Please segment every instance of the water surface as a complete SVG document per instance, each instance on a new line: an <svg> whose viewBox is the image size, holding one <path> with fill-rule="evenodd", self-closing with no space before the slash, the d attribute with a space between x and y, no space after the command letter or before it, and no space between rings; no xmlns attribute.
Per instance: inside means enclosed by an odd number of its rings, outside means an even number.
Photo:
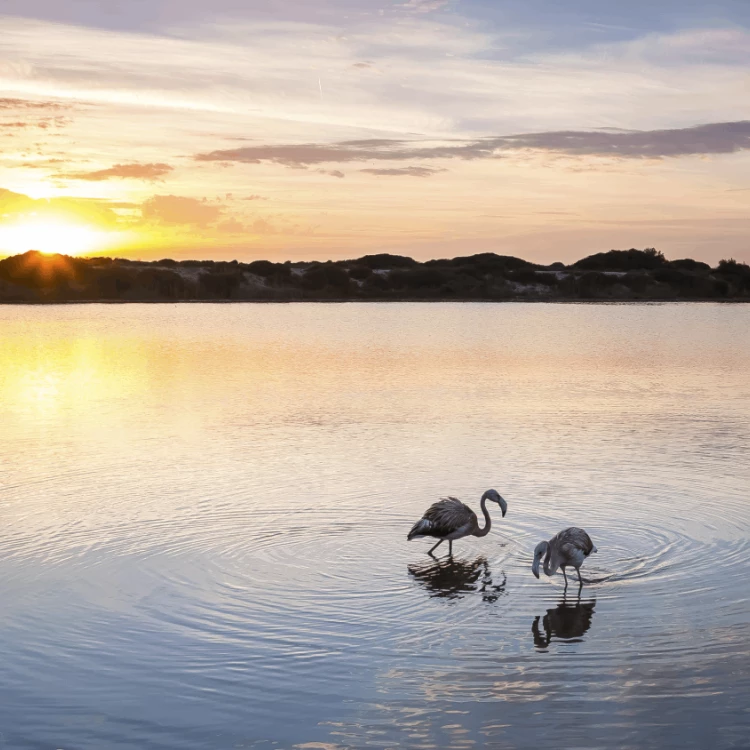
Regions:
<svg viewBox="0 0 750 750"><path fill-rule="evenodd" d="M750 461L750 306L695 304L635 305L454 304L0 306L0 747L74 750L188 748L537 748L747 747L750 727L750 584L747 577ZM433 500L450 493L474 506L486 488L498 488L510 507L486 538L456 541L453 560L429 558L427 540L406 542L406 531ZM561 577L537 581L529 571L533 546L570 524L586 527L600 551L583 568L593 583L564 592Z"/></svg>

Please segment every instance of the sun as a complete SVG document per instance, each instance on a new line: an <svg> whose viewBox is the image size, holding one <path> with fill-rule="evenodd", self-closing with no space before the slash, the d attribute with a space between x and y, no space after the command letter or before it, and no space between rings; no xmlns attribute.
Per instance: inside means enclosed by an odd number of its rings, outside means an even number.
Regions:
<svg viewBox="0 0 750 750"><path fill-rule="evenodd" d="M81 255L100 249L107 244L108 236L106 232L90 226L57 219L48 219L29 217L19 222L0 226L0 252L15 254L23 253L29 250L37 250L47 254L59 253L67 255Z"/></svg>

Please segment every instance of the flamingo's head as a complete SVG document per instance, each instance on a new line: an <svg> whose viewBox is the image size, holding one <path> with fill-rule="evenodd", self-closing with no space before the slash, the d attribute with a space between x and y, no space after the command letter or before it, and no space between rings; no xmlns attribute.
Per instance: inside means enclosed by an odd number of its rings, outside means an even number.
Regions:
<svg viewBox="0 0 750 750"><path fill-rule="evenodd" d="M549 547L548 542L542 540L536 547L534 551L534 557L532 567L532 571L536 578L539 579L539 568L542 558L548 551Z"/></svg>
<svg viewBox="0 0 750 750"><path fill-rule="evenodd" d="M490 489L484 493L483 498L497 503L500 506L503 518L506 514L507 510L507 503L501 495L494 489Z"/></svg>

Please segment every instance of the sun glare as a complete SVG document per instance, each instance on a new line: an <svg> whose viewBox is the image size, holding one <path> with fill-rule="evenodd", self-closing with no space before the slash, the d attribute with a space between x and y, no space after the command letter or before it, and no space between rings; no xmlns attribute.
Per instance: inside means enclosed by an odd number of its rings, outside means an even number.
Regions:
<svg viewBox="0 0 750 750"><path fill-rule="evenodd" d="M107 233L89 226L56 220L47 220L37 219L4 226L0 225L0 250L9 254L23 253L29 250L37 250L47 254L58 253L69 255L81 255L100 249L107 244Z"/></svg>

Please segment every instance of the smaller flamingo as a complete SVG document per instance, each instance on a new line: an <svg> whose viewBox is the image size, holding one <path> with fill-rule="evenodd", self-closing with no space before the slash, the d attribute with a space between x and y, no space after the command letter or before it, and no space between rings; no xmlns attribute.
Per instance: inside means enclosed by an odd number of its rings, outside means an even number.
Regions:
<svg viewBox="0 0 750 750"><path fill-rule="evenodd" d="M558 568L561 568L564 576L566 589L568 584L565 567L572 566L577 570L579 579L579 589L583 584L580 573L580 567L588 556L592 553L596 553L597 549L586 531L576 527L570 527L560 532L548 541L542 541L535 547L532 572L539 579L539 567L542 556L544 555L544 573L548 576L554 575Z"/></svg>

